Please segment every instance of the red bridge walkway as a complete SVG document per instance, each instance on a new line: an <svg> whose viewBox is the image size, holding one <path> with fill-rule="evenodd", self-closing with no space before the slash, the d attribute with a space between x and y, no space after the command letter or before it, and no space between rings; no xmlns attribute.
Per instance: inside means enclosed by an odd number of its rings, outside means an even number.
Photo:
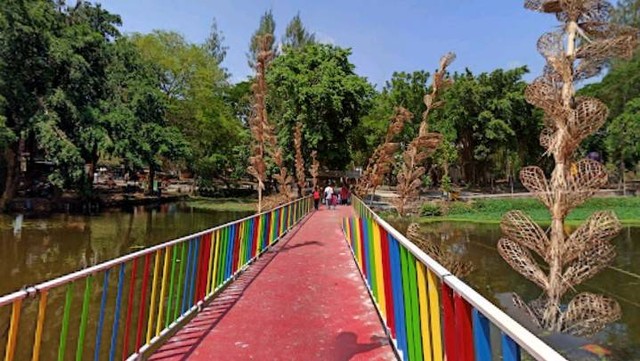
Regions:
<svg viewBox="0 0 640 361"><path fill-rule="evenodd" d="M354 215L351 207L342 207L335 210L320 209L305 220L271 250L266 253L164 345L149 359L158 361L193 360L390 360L396 359L375 309L353 259L341 228L341 218Z"/></svg>

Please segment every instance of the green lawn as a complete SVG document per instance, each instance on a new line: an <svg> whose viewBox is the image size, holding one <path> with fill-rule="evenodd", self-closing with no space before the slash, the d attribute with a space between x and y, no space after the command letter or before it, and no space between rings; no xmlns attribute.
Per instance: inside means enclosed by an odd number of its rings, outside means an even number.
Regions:
<svg viewBox="0 0 640 361"><path fill-rule="evenodd" d="M196 209L204 210L219 211L251 212L256 212L256 200L249 198L217 198L195 197L187 201L187 205Z"/></svg>
<svg viewBox="0 0 640 361"><path fill-rule="evenodd" d="M433 216L421 216L418 222L449 221L457 221L491 223L499 223L504 213L513 210L522 210L532 217L536 222L545 223L550 223L550 215L545 206L536 199L530 198L517 198L503 199L486 199L467 202L451 202L448 207L438 206L440 212L432 212ZM577 224L582 222L594 212L600 210L613 210L623 224L633 224L640 225L640 197L604 197L600 198L593 198L571 212L566 220L568 224Z"/></svg>

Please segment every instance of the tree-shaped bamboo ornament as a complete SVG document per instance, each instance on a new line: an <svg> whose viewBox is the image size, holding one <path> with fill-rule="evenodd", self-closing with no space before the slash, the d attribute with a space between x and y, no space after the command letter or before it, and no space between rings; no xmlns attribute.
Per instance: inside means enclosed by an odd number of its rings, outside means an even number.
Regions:
<svg viewBox="0 0 640 361"><path fill-rule="evenodd" d="M595 332L620 316L620 307L615 300L600 295L582 293L573 298L564 312L560 305L565 292L601 271L615 258L615 252L610 240L620 231L620 224L613 212L597 212L575 231L569 235L565 234L565 219L571 210L585 201L607 182L607 173L600 163L587 159L574 161L574 152L583 140L602 126L608 115L608 108L598 99L586 97L575 97L574 82L597 75L611 57L630 57L637 44L637 30L609 23L609 16L614 7L604 0L527 0L524 7L536 11L555 14L558 20L563 23L561 29L543 35L538 42L538 49L547 61L543 75L527 87L525 94L527 101L545 111L545 127L540 136L541 143L554 158L555 166L549 182L539 167L532 166L523 168L520 175L523 185L543 202L551 214L551 226L548 234L521 211L511 211L504 216L501 227L505 237L498 242L499 253L514 269L543 289L544 293L539 299L526 303L516 294L515 303L526 309L540 327L553 331L570 332L578 336ZM537 262L538 257L548 264L548 272L544 272Z"/></svg>
<svg viewBox="0 0 640 361"><path fill-rule="evenodd" d="M369 159L368 164L358 182L356 188L356 192L364 196L372 189L375 196L375 189L382 184L385 176L390 172L394 157L395 152L399 149L399 144L394 142L394 138L401 132L405 124L412 118L413 114L403 107L397 107L388 129L383 143L379 145Z"/></svg>
<svg viewBox="0 0 640 361"><path fill-rule="evenodd" d="M296 154L295 157L296 173L297 183L299 190L299 194L303 196L306 180L305 169L304 164L304 160L302 152L302 123L297 123L297 124L294 130L294 145Z"/></svg>
<svg viewBox="0 0 640 361"><path fill-rule="evenodd" d="M431 93L424 96L426 109L423 115L419 130L418 136L413 139L403 154L403 163L397 176L398 183L397 188L398 197L393 200L394 205L400 216L405 216L407 205L411 202L418 198L420 188L422 184L421 177L425 174L426 170L423 165L426 159L435 151L442 141L442 135L438 133L430 133L428 130L428 118L431 111L443 105L443 101L438 101L438 99L444 89L452 83L451 79L447 77L446 68L455 60L455 54L449 53L443 56L440 60L439 68L436 72L433 79Z"/></svg>
<svg viewBox="0 0 640 361"><path fill-rule="evenodd" d="M273 58L273 53L270 49L269 45L274 37L270 34L266 34L261 36L259 40L260 48L255 65L256 75L255 81L252 85L253 99L252 115L249 122L250 130L253 136L252 155L249 159L250 166L247 168L247 172L258 180L258 212L262 212L262 195L264 188L264 183L266 178L267 168L265 159L267 154L267 147L274 142L273 130L268 121L266 107L267 86L266 83L266 70L269 63Z"/></svg>
<svg viewBox="0 0 640 361"><path fill-rule="evenodd" d="M314 191L318 184L318 180L320 165L319 161L317 159L317 151L315 150L311 152L312 164L310 168L310 173L312 177L312 180Z"/></svg>

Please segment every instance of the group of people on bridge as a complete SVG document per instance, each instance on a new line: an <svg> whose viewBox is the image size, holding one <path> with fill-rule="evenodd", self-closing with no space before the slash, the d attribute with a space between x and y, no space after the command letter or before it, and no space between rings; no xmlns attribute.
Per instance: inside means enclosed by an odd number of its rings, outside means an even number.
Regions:
<svg viewBox="0 0 640 361"><path fill-rule="evenodd" d="M350 190L347 185L343 183L339 190L334 183L329 182L322 192L320 187L316 186L313 192L313 197L315 210L319 210L320 202L326 205L327 209L336 209L338 204L345 205L349 204L351 194Z"/></svg>

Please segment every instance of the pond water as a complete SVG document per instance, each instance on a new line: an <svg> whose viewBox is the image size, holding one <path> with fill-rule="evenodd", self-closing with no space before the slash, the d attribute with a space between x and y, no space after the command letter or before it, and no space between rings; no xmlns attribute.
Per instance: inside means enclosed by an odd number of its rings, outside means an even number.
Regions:
<svg viewBox="0 0 640 361"><path fill-rule="evenodd" d="M616 247L617 257L611 266L577 288L576 292L588 292L607 295L617 300L623 310L621 320L610 324L600 332L590 337L576 337L537 330L526 314L513 305L512 296L514 291L527 301L537 298L542 293L535 285L510 268L497 252L496 245L502 235L498 225L455 222L438 222L421 226L423 231L432 241L442 242L450 251L463 255L463 259L474 262L475 270L470 275L464 278L478 292L497 305L570 359L575 360L640 360L640 227L625 227L613 242ZM408 224L396 224L392 224L404 233Z"/></svg>
<svg viewBox="0 0 640 361"><path fill-rule="evenodd" d="M103 212L93 216L58 214L39 219L20 219L20 217L0 215L0 276L0 296L15 291L26 285L33 285L143 248L170 240L248 216L247 212L228 212L198 211L182 203L172 203L154 206L139 206Z"/></svg>

